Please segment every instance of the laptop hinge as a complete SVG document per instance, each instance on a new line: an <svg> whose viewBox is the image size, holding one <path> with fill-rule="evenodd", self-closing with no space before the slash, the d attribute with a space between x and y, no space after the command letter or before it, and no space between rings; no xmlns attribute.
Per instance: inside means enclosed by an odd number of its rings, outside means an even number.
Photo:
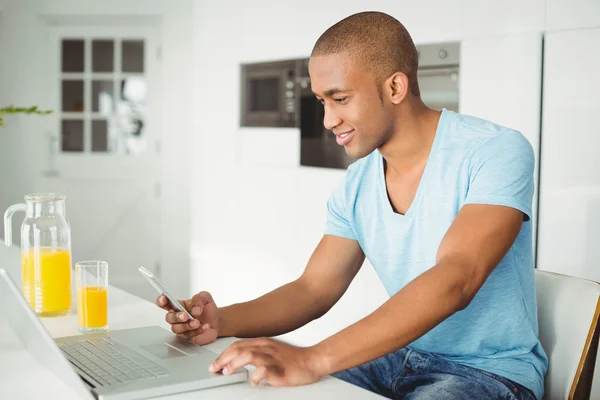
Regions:
<svg viewBox="0 0 600 400"><path fill-rule="evenodd" d="M72 367L85 384L91 388L94 389L103 386L98 383L92 378L83 371L77 366L70 362L69 362Z"/></svg>

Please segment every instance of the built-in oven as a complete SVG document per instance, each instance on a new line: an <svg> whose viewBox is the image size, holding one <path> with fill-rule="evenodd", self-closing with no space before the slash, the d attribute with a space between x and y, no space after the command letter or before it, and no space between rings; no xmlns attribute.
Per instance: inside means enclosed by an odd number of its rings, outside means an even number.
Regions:
<svg viewBox="0 0 600 400"><path fill-rule="evenodd" d="M241 64L241 126L260 127L293 127L297 126L299 115L297 100L296 85L300 60L286 60L284 61L248 64Z"/></svg>
<svg viewBox="0 0 600 400"><path fill-rule="evenodd" d="M421 97L424 103L431 108L439 110L443 108L457 112L459 111L459 77L460 55L460 44L457 42L447 42L449 43L430 44L417 46L419 57L418 82L421 93Z"/></svg>
<svg viewBox="0 0 600 400"><path fill-rule="evenodd" d="M325 129L324 124L324 107L317 99L311 88L310 79L308 72L308 59L303 61L301 78L299 79L300 89L300 121L299 121L301 141L300 150L300 164L304 166L309 166L331 168L345 168L355 160L348 156L343 147L339 146L336 141L335 136L330 130Z"/></svg>
<svg viewBox="0 0 600 400"><path fill-rule="evenodd" d="M297 80L300 84L300 116L301 146L300 165L307 166L345 169L355 160L347 155L344 148L336 143L335 137L331 131L325 129L323 125L324 109L311 90L307 67L308 60L304 60L300 71L301 77ZM458 112L459 108L459 73L460 45L456 42L417 46L419 57L418 79L422 99L427 106L438 110L444 108Z"/></svg>

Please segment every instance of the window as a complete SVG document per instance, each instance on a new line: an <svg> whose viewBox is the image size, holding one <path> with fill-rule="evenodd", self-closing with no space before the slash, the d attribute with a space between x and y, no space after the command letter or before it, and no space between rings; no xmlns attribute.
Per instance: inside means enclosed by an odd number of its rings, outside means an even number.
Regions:
<svg viewBox="0 0 600 400"><path fill-rule="evenodd" d="M147 81L145 40L127 37L113 37L71 38L61 38L60 94L61 98L60 121L61 153L66 154L88 153L97 154L136 155L145 153L147 145L145 134L147 90Z"/></svg>

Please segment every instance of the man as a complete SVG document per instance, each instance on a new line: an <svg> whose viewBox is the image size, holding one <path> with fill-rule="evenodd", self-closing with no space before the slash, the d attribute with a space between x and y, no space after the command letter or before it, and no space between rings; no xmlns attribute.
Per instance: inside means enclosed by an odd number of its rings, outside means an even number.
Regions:
<svg viewBox="0 0 600 400"><path fill-rule="evenodd" d="M259 339L236 341L211 364L211 371L228 374L248 364L258 368L250 376L254 386L262 380L277 386L310 384L329 374L393 399L541 399L548 360L539 342L532 257L532 207L534 156L530 144L520 133L486 121L445 110L439 112L426 107L420 97L417 79L418 55L410 35L398 21L384 13L369 12L352 15L329 28L315 44L309 64L312 90L325 107L324 125L357 161L348 168L345 182L329 197L326 231L300 278L252 301L219 309L206 291L183 303L196 319L191 321L171 310L166 317L174 332L202 345L224 336ZM320 343L305 349L266 338L292 331L325 314L341 298L366 258L370 260L391 298L370 315ZM157 300L159 306L169 309L163 296Z"/></svg>

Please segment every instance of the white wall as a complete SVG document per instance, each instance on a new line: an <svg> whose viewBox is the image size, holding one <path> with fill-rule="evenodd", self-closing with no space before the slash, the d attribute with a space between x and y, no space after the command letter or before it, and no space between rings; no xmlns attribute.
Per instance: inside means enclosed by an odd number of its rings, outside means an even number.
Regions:
<svg viewBox="0 0 600 400"><path fill-rule="evenodd" d="M169 290L182 296L190 295L188 278L190 274L189 246L190 240L190 183L192 127L194 120L193 64L193 0L179 0L175 2L160 2L167 7L162 26L162 86L163 102L161 154L161 231L161 279Z"/></svg>
<svg viewBox="0 0 600 400"><path fill-rule="evenodd" d="M0 81L0 103L33 104L48 107L41 99L57 96L54 90L48 88L49 80L45 73L45 60L39 46L44 43L45 30L40 16L55 18L66 17L72 21L74 16L114 16L113 22L125 21L119 17L143 17L159 21L163 54L162 77L162 103L157 109L161 111L160 135L167 139L162 142L161 184L163 197L160 213L161 259L166 283L172 291L182 296L187 294L188 285L185 276L189 276L189 192L190 158L188 153L192 122L192 34L192 0L187 0L174 3L160 0L98 1L55 0L50 2L41 0L23 0L9 2L3 13L3 23L0 27L0 54L7 58L1 60ZM7 127L0 132L0 211L9 205L23 200L24 195L53 185L41 174L48 164L49 134L53 128L48 119L37 117L11 116L6 121ZM93 210L96 214L104 212L115 214L114 203L107 197L105 207ZM142 229L155 229L153 222L154 215L149 215ZM18 233L19 223L13 226ZM68 200L81 202L81 198Z"/></svg>
<svg viewBox="0 0 600 400"><path fill-rule="evenodd" d="M4 49L3 30L3 21L4 17L2 11L4 7L4 2L0 0L0 104L5 104L4 93L5 93L4 86L4 63L2 62L4 59ZM8 173L6 164L6 160L4 158L0 158L0 188L4 185L3 184L8 177ZM4 145L2 137L4 135L0 135L0 146ZM1 194L2 191L0 190L0 204L2 203Z"/></svg>
<svg viewBox="0 0 600 400"><path fill-rule="evenodd" d="M530 65L522 57L524 50L538 42L543 25L543 1L532 0L524 6L515 0L501 6L493 1L439 1L420 2L398 1L309 1L299 6L264 0L243 4L227 0L216 3L196 2L194 48L198 58L195 68L195 116L192 171L192 291L210 290L220 305L249 300L299 276L323 232L326 213L325 203L335 183L343 178L343 171L297 166L299 132L295 129L239 129L239 63L244 62L308 56L316 39L329 26L352 13L365 10L378 10L390 13L404 23L417 43L470 39L460 66L473 73L475 66L489 63L488 55L495 55L491 47L483 54L472 50L489 39L489 46L498 46L500 33L513 35L502 48L500 65L520 66L516 68L494 67L491 74L472 77L480 85L500 86L496 73L501 71L503 82L530 80L539 82L539 63ZM288 336L288 340L306 344L322 339L367 314L388 298L371 267L366 263L350 290L327 316ZM477 111L493 109L489 115L495 122L523 130L527 136L535 139L539 124L539 112L514 114L515 108L535 109L540 93L522 96L519 104L511 104L512 85L499 91L486 91L469 84L461 87L461 100L469 110ZM519 45L520 34L527 38L525 47Z"/></svg>
<svg viewBox="0 0 600 400"><path fill-rule="evenodd" d="M241 132L239 128L239 62L306 56L310 54L313 39L330 24L330 19L342 19L348 10L352 12L361 9L358 2L345 3L343 10L336 11L330 6L318 13L308 12L316 2L295 6L278 2L263 1L241 6L235 2L196 3L195 20L195 52L199 55L195 67L196 120L194 128L192 179L192 255L194 268L191 283L193 290L210 289L218 303L222 305L255 297L298 277L322 234L325 214L325 203L331 187L343 176L343 172L290 166L278 157L271 157L270 152L290 154L290 148L275 148L270 141L259 141L254 160L280 160L280 165L254 163L239 158L247 153L241 146ZM320 334L333 331L342 324L341 317L319 330L304 335L305 340L313 340ZM284 133L292 147L299 139L299 131L292 129ZM364 313L362 304L355 304L353 315L358 317ZM269 139L270 130L255 129L263 139Z"/></svg>
<svg viewBox="0 0 600 400"><path fill-rule="evenodd" d="M11 204L23 201L23 195L33 191L40 172L42 161L44 160L46 147L43 123L39 117L25 117L21 115L10 115L5 117L5 127L0 130L1 178L2 189L0 193L0 211L4 209ZM7 4L3 14L3 21L0 34L0 45L3 55L0 79L2 83L1 103L9 105L36 104L43 106L40 102L40 87L43 87L43 73L40 73L44 59L39 57L39 52L29 52L24 49L35 47L36 39L35 34L31 34L27 31L19 32L20 25L25 23L26 17L12 9L14 2ZM19 224L14 224L14 233L19 231ZM23 34L14 36L15 31Z"/></svg>
<svg viewBox="0 0 600 400"><path fill-rule="evenodd" d="M7 100L5 98L5 61L5 53L4 14L2 11L6 3L2 1L0 4L0 104L6 104ZM0 157L0 207L8 202L5 198L4 192L8 182L10 181L11 168L8 157ZM0 126L0 149L5 148L5 146L9 145L9 137L3 134L4 129ZM0 231L2 233L2 237L4 237L3 228Z"/></svg>
<svg viewBox="0 0 600 400"><path fill-rule="evenodd" d="M600 3L596 0L546 0L546 31L556 31L596 27L600 26Z"/></svg>

